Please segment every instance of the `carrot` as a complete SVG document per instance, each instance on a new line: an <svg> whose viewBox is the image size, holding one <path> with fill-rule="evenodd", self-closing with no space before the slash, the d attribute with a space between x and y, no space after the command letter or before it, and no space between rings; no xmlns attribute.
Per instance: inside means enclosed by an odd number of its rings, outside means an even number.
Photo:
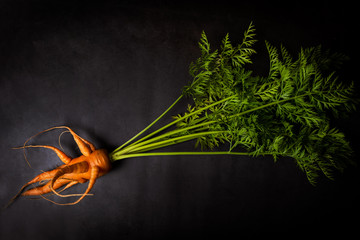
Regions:
<svg viewBox="0 0 360 240"><path fill-rule="evenodd" d="M343 171L346 166L354 164L352 157L353 151L343 132L332 126L331 119L335 116L341 116L344 112L355 110L358 99L354 98L355 84L344 85L335 74L328 71L346 59L338 54L332 55L328 52L323 55L320 47L301 49L298 59L293 59L283 45L280 50L265 41L270 60L269 76L257 76L244 65L252 63L251 56L256 52L252 47L256 41L253 23L246 29L242 43L235 45L230 44L229 35L225 36L219 50L212 50L204 31L199 42L201 56L190 65L191 82L183 88L182 94L157 118L137 134L108 154L104 149L96 149L93 144L79 136L71 128L64 126L49 128L29 138L22 147L26 161L25 149L37 147L53 150L64 164L56 169L42 173L24 185L14 199L21 195L38 195L52 202L56 203L42 195L52 193L60 197L80 196L76 201L60 205L75 205L88 195L97 179L108 172L112 162L135 157L155 156L196 155L272 156L275 161L280 157L292 157L311 183L315 185L320 173L333 180L333 170ZM82 154L79 158L72 159L59 149L45 145L26 145L33 137L55 129L64 129L72 135ZM172 121L143 136L142 135L162 119L184 97L192 98L192 104L181 114L174 116ZM189 141L196 141L195 147L199 146L208 151L197 151L155 152L159 149ZM63 195L56 190L64 186L63 190L83 182L89 182L86 191L82 194ZM21 193L30 185L38 182L44 184ZM216 151L220 145L228 147L227 151Z"/></svg>
<svg viewBox="0 0 360 240"><path fill-rule="evenodd" d="M17 198L21 195L24 196L41 196L45 199L59 205L73 205L78 203L86 196L87 196L95 183L97 178L102 176L110 170L111 164L106 149L96 149L93 144L77 135L73 130L66 126L60 126L47 129L31 137L25 142L23 146L15 149L36 148L44 148L49 149L55 152L59 158L64 164L52 170L41 173L23 186L17 195L9 202L8 206ZM59 128L64 128L68 130L79 148L82 155L76 158L72 159L59 149L53 146L41 145L25 145L29 140L42 133ZM89 182L87 189L83 194L77 194L63 195L56 191L56 190L66 185L63 190L64 190L78 183L84 183ZM57 203L46 198L42 195L52 193L61 197L80 196L76 201L68 203ZM40 186L35 187L23 192L29 185L35 184L40 182ZM44 182L48 183L41 185Z"/></svg>

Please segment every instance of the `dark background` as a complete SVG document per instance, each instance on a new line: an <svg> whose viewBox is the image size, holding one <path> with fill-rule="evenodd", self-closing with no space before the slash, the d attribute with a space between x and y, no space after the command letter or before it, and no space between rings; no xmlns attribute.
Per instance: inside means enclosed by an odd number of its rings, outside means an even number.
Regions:
<svg viewBox="0 0 360 240"><path fill-rule="evenodd" d="M203 29L215 50L225 34L229 32L232 43L239 42L251 20L255 25L259 41L255 47L258 52L251 67L261 75L268 72L268 60L264 42L265 39L278 46L282 42L295 56L300 48L322 44L324 48L347 54L350 58L340 72L344 80L357 80L358 64L357 60L358 34L356 3L348 4L344 1L289 1L285 3L270 1L218 1L179 3L126 1L37 1L1 0L0 5L0 140L0 205L5 205L21 186L43 170L48 170L60 164L55 154L47 150L32 149L27 152L33 168L28 168L21 150L12 150L11 147L20 146L29 136L52 126L67 125L99 147L111 150L130 138L164 111L179 95L183 86L191 80L188 74L188 64L199 56L197 44ZM10 208L0 211L0 239L164 239L208 239L213 236L223 240L235 233L236 239L252 239L260 237L286 237L291 239L299 237L315 237L322 238L337 235L344 238L358 234L359 202L359 187L358 168L352 168L338 175L335 182L321 178L317 187L311 186L292 159L284 158L275 163L271 158L171 156L164 157L132 158L115 164L112 172L97 181L92 191L96 195L86 198L76 206L58 206L43 200L19 199ZM356 151L353 158L358 159L359 114L352 114L347 120L337 121L337 125L344 130ZM31 144L48 144L57 146L59 130L32 140ZM62 142L68 154L75 156L79 154L69 135L63 135ZM169 150L193 150L192 143L170 148ZM187 104L183 100L171 114L182 112ZM86 186L76 186L69 192L83 192Z"/></svg>

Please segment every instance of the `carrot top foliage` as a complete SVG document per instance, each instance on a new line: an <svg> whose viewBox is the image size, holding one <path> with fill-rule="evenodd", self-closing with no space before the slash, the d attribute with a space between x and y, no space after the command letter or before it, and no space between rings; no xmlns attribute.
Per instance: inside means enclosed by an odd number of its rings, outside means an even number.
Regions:
<svg viewBox="0 0 360 240"><path fill-rule="evenodd" d="M352 97L354 84L346 85L340 82L335 73L331 72L332 64L341 62L341 55L323 52L320 46L301 50L295 60L282 45L279 49L266 42L270 63L268 76L258 76L246 68L246 64L252 64L251 56L256 53L253 47L255 41L255 28L251 23L239 45L233 45L229 39L229 35L225 36L218 50L212 50L204 31L199 42L201 56L191 64L189 70L192 80L183 90L179 98L157 119L142 131L123 145L115 150L110 155L112 161L132 157L162 155L183 155L224 154L257 156L262 155L272 155L275 160L283 156L292 157L305 173L310 183L315 184L320 172L329 178L333 178L333 169L343 170L346 165L351 162L351 148L343 133L330 125L330 115L338 116L345 111L355 110L355 102ZM138 138L168 112L183 97L191 98L193 102L184 113L173 117L173 121L166 125L139 139ZM153 152L153 150L191 140L195 141L195 145L201 147L202 151L194 152ZM219 152L214 149L224 144L228 144L228 151Z"/></svg>

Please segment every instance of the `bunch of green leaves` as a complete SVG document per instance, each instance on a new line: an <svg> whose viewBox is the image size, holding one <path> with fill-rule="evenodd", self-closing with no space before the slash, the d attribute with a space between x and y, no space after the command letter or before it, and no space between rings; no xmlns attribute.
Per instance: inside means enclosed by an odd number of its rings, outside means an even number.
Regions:
<svg viewBox="0 0 360 240"><path fill-rule="evenodd" d="M352 150L343 133L330 125L330 115L339 116L341 112L355 110L355 102L352 97L354 89L353 84L345 85L339 81L334 72L330 72L331 65L339 63L340 55L323 53L320 47L302 49L295 60L282 45L279 50L266 41L270 62L268 76L255 76L252 71L246 69L246 64L251 64L251 57L256 51L252 48L256 41L254 27L251 23L239 45L232 45L229 39L229 34L225 36L219 49L212 51L206 33L202 33L199 44L201 56L191 64L189 70L192 80L183 90L182 95L155 121L135 137L142 133L156 122L184 96L193 99L193 104L188 106L187 111L174 117L172 122L129 145L125 144L113 152L111 156L115 160L135 156L204 154L272 155L276 160L280 155L294 158L301 169L305 172L310 183L315 184L317 177L321 171L326 177L333 178L333 169L343 170L350 161ZM147 153L150 151L189 140L195 140L195 145L210 151L203 152ZM214 151L218 146L228 144L228 151L224 152ZM176 128L169 131L171 126Z"/></svg>

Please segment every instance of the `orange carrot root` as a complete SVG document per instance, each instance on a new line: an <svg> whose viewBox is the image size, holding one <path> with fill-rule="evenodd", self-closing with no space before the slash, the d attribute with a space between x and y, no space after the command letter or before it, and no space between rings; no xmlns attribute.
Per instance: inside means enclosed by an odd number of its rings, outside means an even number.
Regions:
<svg viewBox="0 0 360 240"><path fill-rule="evenodd" d="M26 140L23 146L15 149L23 149L25 158L30 167L32 167L26 157L25 148L44 148L49 149L55 152L59 158L64 164L57 168L40 174L24 185L16 195L12 198L7 206L11 205L20 195L25 196L40 196L46 200L58 205L73 205L78 203L86 196L91 195L89 193L94 185L97 178L102 176L110 170L111 164L106 150L102 149L96 149L93 144L77 135L73 130L66 126L61 126L57 127L53 127L42 131L32 136ZM60 129L63 128L68 129L59 135L59 144L61 135L65 132L70 132L78 146L82 155L76 158L72 159L59 149L55 147L46 145L27 145L28 142L35 137L43 133L56 129ZM79 183L84 183L89 181L88 187L83 194L71 194L65 195L59 193ZM45 197L44 194L48 194L52 193L60 197L69 197L80 196L76 201L68 203L58 203ZM32 188L26 191L24 190L30 185L36 183L42 183L44 182L48 182L42 185ZM66 186L60 191L55 191L64 186Z"/></svg>

